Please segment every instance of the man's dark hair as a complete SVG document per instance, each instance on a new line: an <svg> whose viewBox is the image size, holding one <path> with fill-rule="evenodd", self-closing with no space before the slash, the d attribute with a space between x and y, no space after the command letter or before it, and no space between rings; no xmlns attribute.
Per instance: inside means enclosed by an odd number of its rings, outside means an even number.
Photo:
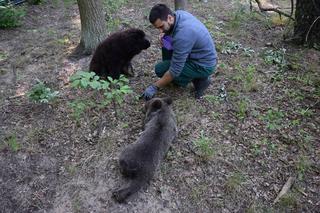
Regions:
<svg viewBox="0 0 320 213"><path fill-rule="evenodd" d="M164 4L155 4L157 5L153 6L150 12L149 16L149 20L152 24L158 19L160 19L162 21L166 21L169 14L170 15L174 15L170 8L169 8Z"/></svg>

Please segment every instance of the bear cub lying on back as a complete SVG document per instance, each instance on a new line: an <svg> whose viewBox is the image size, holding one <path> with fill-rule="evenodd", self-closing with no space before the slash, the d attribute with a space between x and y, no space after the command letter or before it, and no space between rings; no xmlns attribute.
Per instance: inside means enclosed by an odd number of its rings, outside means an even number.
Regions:
<svg viewBox="0 0 320 213"><path fill-rule="evenodd" d="M94 53L90 63L89 70L95 72L99 76L105 78L110 75L114 79L118 79L120 76L120 74L130 75L131 61L134 56L138 54L142 51L150 47L150 43L145 34L142 30L133 28L124 31L120 31L112 34L106 39L99 44Z"/></svg>
<svg viewBox="0 0 320 213"><path fill-rule="evenodd" d="M147 102L145 106L146 110L145 128L135 144L131 144L122 151L119 158L120 171L124 176L129 178L129 181L127 185L120 188L113 192L113 198L120 202L124 202L126 198L136 192L150 180L151 180L170 147L177 134L177 129L175 116L171 108L172 100L171 98L154 98Z"/></svg>

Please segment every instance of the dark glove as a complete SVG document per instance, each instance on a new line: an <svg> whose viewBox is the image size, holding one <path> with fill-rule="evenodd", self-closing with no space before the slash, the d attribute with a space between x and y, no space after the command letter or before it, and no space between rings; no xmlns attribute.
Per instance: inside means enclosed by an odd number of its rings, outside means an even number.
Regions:
<svg viewBox="0 0 320 213"><path fill-rule="evenodd" d="M140 96L143 98L147 101L153 98L157 92L158 91L158 87L154 85L149 85L151 86L147 87L143 94Z"/></svg>

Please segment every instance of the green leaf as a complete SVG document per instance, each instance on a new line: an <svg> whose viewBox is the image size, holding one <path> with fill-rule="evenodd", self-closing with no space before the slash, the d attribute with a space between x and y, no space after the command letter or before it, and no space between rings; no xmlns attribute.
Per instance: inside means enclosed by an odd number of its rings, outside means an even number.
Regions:
<svg viewBox="0 0 320 213"><path fill-rule="evenodd" d="M81 79L81 85L84 89L85 88L89 85L88 84L87 80L83 79Z"/></svg>
<svg viewBox="0 0 320 213"><path fill-rule="evenodd" d="M95 81L93 82L91 82L89 83L92 89L100 89L101 85L99 82Z"/></svg>
<svg viewBox="0 0 320 213"><path fill-rule="evenodd" d="M71 86L75 88L78 87L79 87L80 81L81 80L74 80L71 84Z"/></svg>

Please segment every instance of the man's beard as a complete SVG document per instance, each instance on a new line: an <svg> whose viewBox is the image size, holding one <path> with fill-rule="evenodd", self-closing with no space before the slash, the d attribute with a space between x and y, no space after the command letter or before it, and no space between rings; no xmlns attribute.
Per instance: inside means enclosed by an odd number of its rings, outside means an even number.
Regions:
<svg viewBox="0 0 320 213"><path fill-rule="evenodd" d="M164 31L165 34L168 35L172 33L174 26L174 24L173 24L171 25L170 25L169 29Z"/></svg>

